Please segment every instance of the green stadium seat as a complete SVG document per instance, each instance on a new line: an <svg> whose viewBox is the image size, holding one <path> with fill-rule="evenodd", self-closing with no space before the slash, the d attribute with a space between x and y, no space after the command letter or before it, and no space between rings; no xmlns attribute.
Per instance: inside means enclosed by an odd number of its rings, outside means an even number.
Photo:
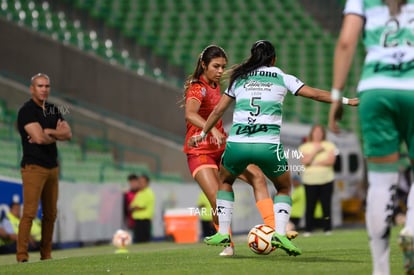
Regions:
<svg viewBox="0 0 414 275"><path fill-rule="evenodd" d="M95 0L74 0L73 2L75 7L83 10L90 10L93 5Z"/></svg>
<svg viewBox="0 0 414 275"><path fill-rule="evenodd" d="M79 145L75 143L71 143L61 142L63 143L58 143L58 152L61 160L62 159L69 159L73 161L78 161L82 160L83 156L82 155L81 149Z"/></svg>
<svg viewBox="0 0 414 275"><path fill-rule="evenodd" d="M0 98L0 122L5 122L6 118L7 110L7 106L6 101Z"/></svg>
<svg viewBox="0 0 414 275"><path fill-rule="evenodd" d="M109 11L107 13L107 19L106 17L105 23L108 27L120 30L125 22L125 18L127 11L127 4L123 1L111 1L111 2L108 6Z"/></svg>
<svg viewBox="0 0 414 275"><path fill-rule="evenodd" d="M0 5L0 15L3 17L7 17L7 16L9 13L9 5L7 1L5 0L1 0Z"/></svg>
<svg viewBox="0 0 414 275"><path fill-rule="evenodd" d="M126 170L118 169L115 167L111 165L112 166L107 165L102 171L101 169L100 178L100 182L115 183L121 183L125 182L128 176L131 172Z"/></svg>
<svg viewBox="0 0 414 275"><path fill-rule="evenodd" d="M107 18L111 11L110 8L111 4L111 0L95 0L93 4L90 8L90 13L92 17L102 20Z"/></svg>
<svg viewBox="0 0 414 275"><path fill-rule="evenodd" d="M329 125L328 124L328 117L330 106L329 104L324 104L320 103L319 106L320 106L320 110L319 115L320 113L319 123L325 126Z"/></svg>
<svg viewBox="0 0 414 275"><path fill-rule="evenodd" d="M121 64L141 75L146 75L162 80L168 77L164 72L164 68L151 68L151 57L145 60L137 60L128 54L119 50L115 39L109 48L99 34L105 32L108 27L118 31L121 38L126 38L147 49L169 64L183 68L186 76L192 72L198 55L204 47L212 43L218 44L226 49L230 64L238 63L248 56L251 43L258 39L270 39L275 45L278 57L277 64L286 72L295 75L306 82L320 88L330 87L332 74L332 58L335 38L320 27L304 8L299 0L285 1L264 0L260 2L235 0L223 1L218 0L202 1L187 0L177 1L163 0L145 1L123 0L61 0L89 15L88 20L97 20L105 28L94 31L74 23L66 16L53 9L50 1L18 0L0 0L0 15L21 24L25 24L54 37L65 43L69 43L87 51L91 51L112 63ZM320 109L301 105L309 103L294 99L293 101L287 99L285 104L289 111L285 113L285 120L293 119L298 111L303 109L306 116L313 117L312 111ZM359 72L353 67L348 81L354 83L358 80ZM358 54L363 56L363 47L359 46ZM363 62L358 57L355 62ZM176 81L181 87L182 81ZM350 115L353 119L357 115Z"/></svg>
<svg viewBox="0 0 414 275"><path fill-rule="evenodd" d="M132 70L139 75L144 75L148 74L148 67L146 61L142 59L141 59L137 61L133 60L130 65Z"/></svg>
<svg viewBox="0 0 414 275"><path fill-rule="evenodd" d="M0 166L0 175L7 177L13 178L16 179L21 179L21 177L20 168L9 167L5 167L1 165Z"/></svg>
<svg viewBox="0 0 414 275"><path fill-rule="evenodd" d="M138 15L134 15L128 14L124 24L123 25L121 29L121 33L127 38L130 38L135 40L142 32L142 29L139 24L140 17Z"/></svg>
<svg viewBox="0 0 414 275"><path fill-rule="evenodd" d="M8 141L4 140L0 140L0 147L2 151L2 154L0 160L0 166L8 165L11 167L16 167L16 168L20 166L21 154L21 146L18 140L13 140Z"/></svg>

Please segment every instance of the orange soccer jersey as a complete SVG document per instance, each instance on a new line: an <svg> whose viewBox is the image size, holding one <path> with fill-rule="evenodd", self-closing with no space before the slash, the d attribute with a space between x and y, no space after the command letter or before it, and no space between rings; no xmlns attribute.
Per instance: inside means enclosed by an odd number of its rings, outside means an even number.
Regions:
<svg viewBox="0 0 414 275"><path fill-rule="evenodd" d="M216 88L211 87L201 76L200 78L200 82L193 83L187 90L186 98L186 102L190 99L194 99L200 102L200 107L198 113L205 121L218 103L221 97L220 88L218 84ZM201 154L214 153L220 151L224 151L225 143L218 146L215 142L211 132L207 135L205 139L195 147L188 147L187 143L189 138L200 133L202 129L197 127L186 121L186 134L184 146L184 150L183 151L187 154ZM215 126L219 130L224 134L224 130L222 120L220 119Z"/></svg>

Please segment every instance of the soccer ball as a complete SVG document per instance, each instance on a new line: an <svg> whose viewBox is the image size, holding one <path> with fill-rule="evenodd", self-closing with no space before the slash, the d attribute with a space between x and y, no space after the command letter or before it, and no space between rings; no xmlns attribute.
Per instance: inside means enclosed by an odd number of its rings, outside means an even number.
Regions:
<svg viewBox="0 0 414 275"><path fill-rule="evenodd" d="M248 245L249 247L254 253L259 254L266 255L270 253L275 250L275 246L274 248L271 243L272 237L275 231L272 227L263 224L259 224L259 225L254 226L250 231L248 235Z"/></svg>
<svg viewBox="0 0 414 275"><path fill-rule="evenodd" d="M113 236L112 240L112 244L117 248L119 249L123 249L130 245L132 241L132 237L131 236L127 231L119 229L120 230L117 230Z"/></svg>

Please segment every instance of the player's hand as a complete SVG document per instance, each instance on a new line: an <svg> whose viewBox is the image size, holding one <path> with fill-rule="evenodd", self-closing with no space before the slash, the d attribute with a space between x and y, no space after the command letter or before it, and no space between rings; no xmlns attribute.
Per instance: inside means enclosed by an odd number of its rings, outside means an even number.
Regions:
<svg viewBox="0 0 414 275"><path fill-rule="evenodd" d="M348 102L348 105L353 106L358 106L359 104L359 99L357 98L350 98Z"/></svg>
<svg viewBox="0 0 414 275"><path fill-rule="evenodd" d="M224 144L226 139L226 135L222 133L218 130L215 128L213 128L211 132L213 136L215 144L216 143L220 148L220 145Z"/></svg>
<svg viewBox="0 0 414 275"><path fill-rule="evenodd" d="M343 113L343 107L342 102L338 101L336 101L331 104L330 108L328 126L329 128L333 133L338 134L340 133L340 129L337 123L340 119L341 120ZM349 102L350 103L353 99L350 99Z"/></svg>
<svg viewBox="0 0 414 275"><path fill-rule="evenodd" d="M188 141L188 146L191 147L197 147L199 142L200 142L204 139L200 136L202 135L196 135L191 137L190 137Z"/></svg>

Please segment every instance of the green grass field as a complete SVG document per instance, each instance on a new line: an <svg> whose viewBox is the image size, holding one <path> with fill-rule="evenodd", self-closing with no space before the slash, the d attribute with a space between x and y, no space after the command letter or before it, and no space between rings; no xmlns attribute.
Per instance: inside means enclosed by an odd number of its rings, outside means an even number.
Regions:
<svg viewBox="0 0 414 275"><path fill-rule="evenodd" d="M371 274L371 264L366 231L362 229L337 230L329 237L317 232L312 236L307 238L299 236L294 242L303 250L303 255L295 257L289 257L282 250L278 249L269 255L263 256L257 255L250 251L246 244L246 236L239 236L235 237L236 249L236 257L218 257L221 248L208 246L202 243L192 244L177 244L170 242L158 242L130 246L128 254L114 254L115 249L109 245L76 249L56 250L53 254L54 259L47 261L39 261L39 253L31 253L29 263L17 264L14 255L6 255L0 256L0 274L197 274L201 275L208 274L276 274L280 275L289 274L310 274L318 275L322 274L349 275ZM396 242L399 228L393 228L391 244L391 274L403 274L402 265L402 257Z"/></svg>

